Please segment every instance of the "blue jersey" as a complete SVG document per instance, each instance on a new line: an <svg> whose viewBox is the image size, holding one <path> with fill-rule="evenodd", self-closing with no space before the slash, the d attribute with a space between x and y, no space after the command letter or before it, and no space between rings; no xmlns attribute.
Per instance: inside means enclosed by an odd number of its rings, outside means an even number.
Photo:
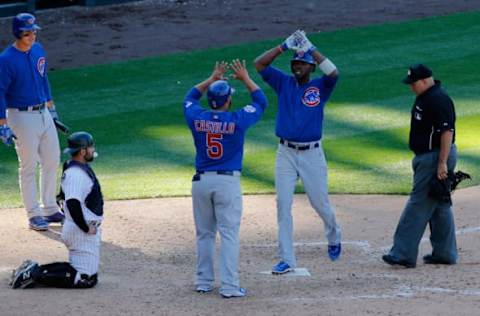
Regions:
<svg viewBox="0 0 480 316"><path fill-rule="evenodd" d="M11 45L4 50L0 56L0 119L6 118L6 108L18 108L36 105L52 100L51 93L47 75L47 63L45 51L39 43L35 43L28 52L22 52Z"/></svg>
<svg viewBox="0 0 480 316"><path fill-rule="evenodd" d="M314 79L303 85L299 85L295 77L291 76L272 66L268 66L263 70L260 73L264 81L270 85L275 91L278 97L278 111L276 121L276 135L283 139L295 142L310 142L320 140L322 136L322 128L324 112L324 107L332 92L337 82L337 77L324 76Z"/></svg>
<svg viewBox="0 0 480 316"><path fill-rule="evenodd" d="M196 150L195 166L197 171L233 171L242 169L243 149L245 134L248 128L257 122L261 117L267 105L267 101L263 91L259 89L254 91L251 95L252 99L252 104L234 112L209 110L204 109L198 102L202 95L200 91L194 87L188 93L185 98L184 105L184 114L188 125L192 133Z"/></svg>

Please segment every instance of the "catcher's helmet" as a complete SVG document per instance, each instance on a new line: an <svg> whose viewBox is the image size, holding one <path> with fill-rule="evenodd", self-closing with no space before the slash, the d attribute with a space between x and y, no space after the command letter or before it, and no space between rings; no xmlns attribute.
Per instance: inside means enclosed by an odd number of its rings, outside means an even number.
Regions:
<svg viewBox="0 0 480 316"><path fill-rule="evenodd" d="M35 23L36 21L35 17L31 14L27 13L20 13L13 18L12 24L12 28L13 34L16 38L20 39L23 31L27 31L40 30L41 28Z"/></svg>
<svg viewBox="0 0 480 316"><path fill-rule="evenodd" d="M291 62L297 61L301 61L315 66L316 64L316 63L312 55L313 54L311 54L307 52L295 52L291 60Z"/></svg>
<svg viewBox="0 0 480 316"><path fill-rule="evenodd" d="M64 151L64 153L68 153L72 155L75 155L79 150L94 146L94 140L92 136L92 135L87 132L75 132L69 136L67 140L68 146Z"/></svg>
<svg viewBox="0 0 480 316"><path fill-rule="evenodd" d="M229 97L233 91L229 84L224 80L217 80L211 84L208 88L207 95L208 102L211 108L216 109L222 107L227 101Z"/></svg>

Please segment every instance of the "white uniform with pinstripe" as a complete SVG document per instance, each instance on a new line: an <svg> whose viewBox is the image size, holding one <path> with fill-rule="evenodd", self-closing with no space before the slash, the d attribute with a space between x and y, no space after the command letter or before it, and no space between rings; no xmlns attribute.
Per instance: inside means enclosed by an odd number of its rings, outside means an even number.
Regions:
<svg viewBox="0 0 480 316"><path fill-rule="evenodd" d="M99 265L101 238L101 228L97 227L97 234L88 234L83 231L76 225L71 216L65 204L65 220L62 232L62 239L69 250L69 263L79 272L78 275L83 274L92 275L98 273ZM65 200L74 199L80 201L84 218L87 223L95 223L99 226L103 220L103 216L98 216L88 209L85 204L85 200L92 188L93 182L86 172L77 166L72 166L65 171L61 184L63 190L65 194Z"/></svg>

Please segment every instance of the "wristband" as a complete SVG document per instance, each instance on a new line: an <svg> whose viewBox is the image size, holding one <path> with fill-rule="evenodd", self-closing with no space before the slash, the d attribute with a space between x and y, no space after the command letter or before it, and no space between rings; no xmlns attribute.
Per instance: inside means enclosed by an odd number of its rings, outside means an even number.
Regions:
<svg viewBox="0 0 480 316"><path fill-rule="evenodd" d="M332 73L336 70L337 70L336 66L327 58L319 64L320 71L321 70L324 74L328 75Z"/></svg>

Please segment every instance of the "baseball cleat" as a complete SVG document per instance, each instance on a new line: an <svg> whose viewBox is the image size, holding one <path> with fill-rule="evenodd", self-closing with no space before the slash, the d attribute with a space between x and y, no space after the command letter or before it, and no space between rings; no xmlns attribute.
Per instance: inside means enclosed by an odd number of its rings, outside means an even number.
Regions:
<svg viewBox="0 0 480 316"><path fill-rule="evenodd" d="M284 274L290 272L294 270L292 267L283 261L280 261L279 263L272 267L272 274L276 274L276 275L280 274Z"/></svg>
<svg viewBox="0 0 480 316"><path fill-rule="evenodd" d="M26 288L34 283L33 273L38 266L38 263L30 260L27 260L20 265L14 272L12 275L12 279L10 283L12 289L22 288L22 289Z"/></svg>
<svg viewBox="0 0 480 316"><path fill-rule="evenodd" d="M382 260L388 264L393 266L398 265L402 266L406 268L415 268L416 264L404 260L400 260L389 254L382 256Z"/></svg>
<svg viewBox="0 0 480 316"><path fill-rule="evenodd" d="M64 214L61 212L57 212L51 215L47 216L44 217L47 222L50 223L63 223L63 222L65 218Z"/></svg>
<svg viewBox="0 0 480 316"><path fill-rule="evenodd" d="M340 243L336 245L328 245L328 254L331 261L335 261L340 258L341 252L341 243Z"/></svg>
<svg viewBox="0 0 480 316"><path fill-rule="evenodd" d="M449 261L433 256L435 255L430 254L423 256L423 260L425 264L440 264L451 265L456 263L454 262Z"/></svg>
<svg viewBox="0 0 480 316"><path fill-rule="evenodd" d="M48 222L41 216L35 216L29 219L29 227L34 230L39 231L44 231L48 230Z"/></svg>
<svg viewBox="0 0 480 316"><path fill-rule="evenodd" d="M232 290L226 291L220 291L220 295L224 298L228 298L243 297L246 295L246 289L244 288L239 288L236 290L230 291Z"/></svg>
<svg viewBox="0 0 480 316"><path fill-rule="evenodd" d="M214 288L212 287L214 286L208 285L197 285L196 287L196 291L199 293L207 293L212 292Z"/></svg>

